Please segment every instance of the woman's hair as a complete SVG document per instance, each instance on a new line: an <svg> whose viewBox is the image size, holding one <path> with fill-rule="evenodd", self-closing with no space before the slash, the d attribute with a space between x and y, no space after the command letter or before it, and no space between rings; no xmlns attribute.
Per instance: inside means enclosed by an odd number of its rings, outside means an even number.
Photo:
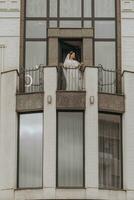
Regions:
<svg viewBox="0 0 134 200"><path fill-rule="evenodd" d="M73 53L76 53L74 51L70 51L69 54L69 59L70 57Z"/></svg>

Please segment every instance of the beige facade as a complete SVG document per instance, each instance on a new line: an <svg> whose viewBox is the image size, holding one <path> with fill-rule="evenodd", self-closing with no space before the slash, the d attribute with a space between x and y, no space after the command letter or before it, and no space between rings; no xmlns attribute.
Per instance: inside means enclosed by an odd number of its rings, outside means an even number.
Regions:
<svg viewBox="0 0 134 200"><path fill-rule="evenodd" d="M27 38L25 42L24 19L25 11L24 1L6 1L0 1L0 92L0 200L23 200L60 199L80 199L113 200L134 200L134 162L133 133L134 125L133 121L134 117L134 108L133 104L134 92L133 84L134 80L133 65L133 39L134 35L132 25L134 20L133 13L133 1L118 1L117 6L117 23L118 25L116 39L112 38L95 38L95 27L85 27L86 23L94 22L88 10L86 14L81 13L82 17L81 22L83 27L79 27L79 13L72 12L74 19L78 17L78 27L60 27L64 25L63 21L65 16L61 17L57 15L57 22L56 19L56 7L54 6L49 14L51 23L47 22L48 17L44 16L36 21L44 20L48 26L47 33L48 38ZM84 127L83 146L84 152L83 183L83 187L74 188L57 187L57 133L57 111L66 112L84 112ZM29 113L39 113L43 113L43 137L42 141L43 145L42 152L42 187L36 188L29 187L23 188L19 188L19 174L18 170L19 160L20 126L19 115ZM121 177L121 188L100 188L99 159L100 154L98 145L100 140L99 135L100 131L99 126L99 112L104 114L121 116L122 120L121 137L122 155L121 166L116 173L120 174L120 170L122 170ZM57 87L58 78L57 74L59 62L59 52L60 40L68 40L70 43L70 39L78 42L81 40L82 48L81 46L82 61L84 68L84 86L83 90L75 91L58 90ZM116 78L116 87L110 86L105 91L105 82L100 82L109 79L103 77L102 69L94 63L94 55L96 44L101 44L104 40L113 47L110 43L117 41L116 45L117 49L116 61L117 65ZM38 43L43 42L48 49L41 51L46 52L46 56L40 58L45 62L41 66L43 77L43 83L39 71L38 75L39 83L35 76L39 69L34 62L36 55L41 54L40 47L31 53L35 56L31 59L30 50L25 49L26 42L30 49L34 42ZM27 65L31 62L35 66L34 71L21 71L20 65ZM31 10L26 20L30 21L32 17ZM113 58L107 55L103 61L108 61ZM59 22L59 27L52 27L51 25ZM36 154L37 150L33 149L33 154L37 160ZM26 83L26 77L30 78L31 83ZM100 21L106 21L104 15ZM114 22L114 17L111 16L110 20ZM65 13L60 7L62 15ZM85 4L91 1L84 0ZM122 24L122 33L119 25ZM42 87L37 91L38 85ZM67 23L70 23L69 19L66 19ZM44 61L48 57L48 63ZM67 0L67 7L69 4L69 0ZM54 4L54 1L48 2ZM33 83L33 89L30 88ZM98 56L102 55L101 51ZM110 81L114 81L111 77ZM80 5L80 0L77 3ZM109 72L114 73L112 70ZM29 88L28 84L31 84Z"/></svg>

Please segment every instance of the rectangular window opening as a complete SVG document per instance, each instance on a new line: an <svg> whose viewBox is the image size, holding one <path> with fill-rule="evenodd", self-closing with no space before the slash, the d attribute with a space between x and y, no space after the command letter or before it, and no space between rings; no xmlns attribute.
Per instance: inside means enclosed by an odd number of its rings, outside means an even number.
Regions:
<svg viewBox="0 0 134 200"><path fill-rule="evenodd" d="M58 119L57 146L57 187L70 188L83 188L84 186L84 125L83 121L84 117L84 113L82 112L77 112L73 111L75 112L58 112Z"/></svg>
<svg viewBox="0 0 134 200"><path fill-rule="evenodd" d="M18 158L18 184L17 182L18 188L42 188L43 184L43 113L25 113L19 115L19 137Z"/></svg>
<svg viewBox="0 0 134 200"><path fill-rule="evenodd" d="M100 113L99 116L99 187L102 189L122 189L122 147L121 128L121 116L119 115L112 114Z"/></svg>

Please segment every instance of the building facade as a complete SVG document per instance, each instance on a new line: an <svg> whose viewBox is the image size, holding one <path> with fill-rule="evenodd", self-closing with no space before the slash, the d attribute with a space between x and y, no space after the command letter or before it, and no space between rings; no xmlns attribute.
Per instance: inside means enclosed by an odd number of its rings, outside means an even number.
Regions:
<svg viewBox="0 0 134 200"><path fill-rule="evenodd" d="M134 147L133 143L134 115L134 73L133 66L134 60L133 56L134 50L134 0L128 0L9 0L0 0L0 7L0 200L23 200L60 199L134 200ZM74 51L75 53L75 60L71 57ZM67 57L69 65L64 62Z"/></svg>

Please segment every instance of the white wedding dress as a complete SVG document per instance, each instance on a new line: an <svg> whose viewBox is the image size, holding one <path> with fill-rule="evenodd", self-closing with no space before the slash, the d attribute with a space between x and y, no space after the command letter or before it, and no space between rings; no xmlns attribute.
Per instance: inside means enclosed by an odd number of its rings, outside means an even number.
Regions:
<svg viewBox="0 0 134 200"><path fill-rule="evenodd" d="M68 54L65 60L63 65L63 69L66 80L66 90L71 90L69 91L74 90L72 91L76 90L74 91L82 90L82 74L80 70L79 69L80 64L77 60L69 59L69 54Z"/></svg>

